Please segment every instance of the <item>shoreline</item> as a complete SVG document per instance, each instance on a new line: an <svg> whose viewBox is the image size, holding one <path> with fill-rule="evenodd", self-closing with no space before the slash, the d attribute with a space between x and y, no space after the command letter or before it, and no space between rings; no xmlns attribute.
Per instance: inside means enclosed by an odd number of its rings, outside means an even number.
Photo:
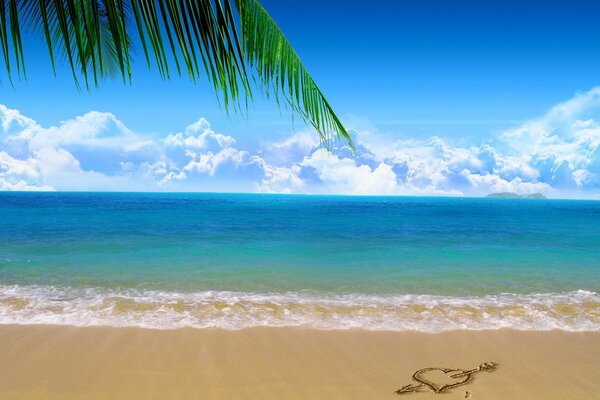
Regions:
<svg viewBox="0 0 600 400"><path fill-rule="evenodd" d="M200 290L195 292L124 289L112 289L93 287L45 286L32 285L0 285L0 324L36 324L80 326L134 327L162 329L177 329L185 327L202 329L215 327L232 330L256 327L292 327L331 330L356 328L377 331L396 331L439 332L457 330L488 330L510 328L526 331L543 331L557 329L576 332L583 331L600 331L600 293L581 289L567 292L532 293L527 294L507 293L480 295L401 294L331 293L305 291L272 293Z"/></svg>
<svg viewBox="0 0 600 400"><path fill-rule="evenodd" d="M475 373L472 382L444 391L446 399L462 399L468 394L471 399L593 399L600 396L600 332L488 330L451 331L436 333L262 327L237 330L183 328L174 330L158 330L139 328L81 327L46 325L0 325L0 398L7 399L227 399L386 399L409 398L421 399L440 398L429 389L397 396L393 391L413 382L411 376L418 369L430 367L471 369L486 361L499 364L495 371Z"/></svg>

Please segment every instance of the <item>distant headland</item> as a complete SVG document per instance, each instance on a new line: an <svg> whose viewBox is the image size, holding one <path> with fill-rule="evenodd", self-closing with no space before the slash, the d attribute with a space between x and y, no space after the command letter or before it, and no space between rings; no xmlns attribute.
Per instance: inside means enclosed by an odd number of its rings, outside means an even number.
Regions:
<svg viewBox="0 0 600 400"><path fill-rule="evenodd" d="M499 192L497 193L492 193L487 195L486 197L489 198L520 198L541 199L545 199L546 197L541 193L536 193L520 195L512 192Z"/></svg>

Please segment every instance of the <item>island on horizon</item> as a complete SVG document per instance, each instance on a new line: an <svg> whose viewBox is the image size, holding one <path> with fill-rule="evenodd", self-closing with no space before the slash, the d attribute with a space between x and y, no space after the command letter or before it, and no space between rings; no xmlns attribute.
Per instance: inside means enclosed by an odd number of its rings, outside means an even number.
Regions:
<svg viewBox="0 0 600 400"><path fill-rule="evenodd" d="M517 198L540 199L546 199L547 197L541 193L535 193L519 195L519 194L511 192L498 192L496 193L492 193L487 195L486 198Z"/></svg>

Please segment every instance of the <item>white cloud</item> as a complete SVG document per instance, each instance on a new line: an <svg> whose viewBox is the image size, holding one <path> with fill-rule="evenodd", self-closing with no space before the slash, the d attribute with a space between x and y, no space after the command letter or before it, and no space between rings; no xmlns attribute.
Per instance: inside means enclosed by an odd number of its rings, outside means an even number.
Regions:
<svg viewBox="0 0 600 400"><path fill-rule="evenodd" d="M364 131L351 131L357 150L355 154L342 144L328 152L319 148L318 137L313 131L299 132L276 141L265 142L252 148L240 148L235 138L215 131L203 117L179 131L155 140L131 130L112 114L93 111L50 127L44 127L19 112L0 105L0 190L226 190L301 193L404 195L484 195L491 192L506 191L525 193L541 192L553 196L600 197L600 88L594 88L552 108L544 115L470 146L456 146L446 138L436 135L425 141L410 139L385 139L372 127Z"/></svg>
<svg viewBox="0 0 600 400"><path fill-rule="evenodd" d="M528 166L539 173L539 179L560 190L580 191L587 188L597 192L600 181L600 126L594 118L598 118L600 109L600 86L555 106L545 115L540 118L534 119L502 134L501 137L510 147L517 156L527 161Z"/></svg>
<svg viewBox="0 0 600 400"><path fill-rule="evenodd" d="M212 130L208 121L204 118L200 118L198 121L186 127L184 131L173 134L170 134L164 139L166 146L181 147L188 149L194 149L213 150L233 146L236 142L233 137L217 133Z"/></svg>
<svg viewBox="0 0 600 400"><path fill-rule="evenodd" d="M233 137L214 132L207 121L201 118L180 132L167 135L163 140L151 140L130 130L112 114L93 111L50 127L44 127L19 112L0 105L0 124L2 131L0 138L0 189L7 190L177 190L181 182L190 182L191 190L211 190L203 185L193 186L199 176L213 177L218 170L229 166L235 170L250 162L249 152L234 148L236 142Z"/></svg>
<svg viewBox="0 0 600 400"><path fill-rule="evenodd" d="M269 142L264 145L262 157L272 165L281 166L285 166L302 161L306 155L319 146L319 140L314 131L303 131L291 135L279 141Z"/></svg>
<svg viewBox="0 0 600 400"><path fill-rule="evenodd" d="M324 150L316 150L300 164L303 167L309 167L315 170L325 189L329 193L336 193L370 195L384 194L382 195L398 194L396 179L396 175L392 170L392 166L383 162L373 168L365 164L357 164L352 158L340 158Z"/></svg>
<svg viewBox="0 0 600 400"><path fill-rule="evenodd" d="M207 173L211 176L215 175L219 167L224 164L230 163L237 167L249 158L248 153L244 151L240 151L231 147L224 147L214 154L212 151L204 152L199 152L187 151L186 155L192 159L189 162L183 169L186 171L195 171L203 173Z"/></svg>
<svg viewBox="0 0 600 400"><path fill-rule="evenodd" d="M4 151L0 151L0 190L18 190L22 191L41 190L53 190L52 186L40 185L41 172L38 161L30 158L23 160L16 159Z"/></svg>
<svg viewBox="0 0 600 400"><path fill-rule="evenodd" d="M292 165L302 168L294 174L313 184L303 186L303 190L321 193L370 194L443 194L484 195L491 192L508 191L524 194L539 192L552 196L598 197L600 193L600 125L596 120L600 115L600 88L594 88L554 107L544 116L528 121L493 138L494 146L488 143L466 147L452 145L445 139L435 136L428 141L404 140L386 141L372 131L356 134L357 153L352 157L345 148L334 149L332 154L324 156L311 150L308 156Z"/></svg>
<svg viewBox="0 0 600 400"><path fill-rule="evenodd" d="M264 162L264 160L257 156L254 156L253 160L261 167L264 172L264 177L257 186L258 190L265 193L283 193L287 194L296 193L304 193L309 192L307 184L299 175L301 172L301 167L298 165L293 165L290 167L278 167L270 165Z"/></svg>

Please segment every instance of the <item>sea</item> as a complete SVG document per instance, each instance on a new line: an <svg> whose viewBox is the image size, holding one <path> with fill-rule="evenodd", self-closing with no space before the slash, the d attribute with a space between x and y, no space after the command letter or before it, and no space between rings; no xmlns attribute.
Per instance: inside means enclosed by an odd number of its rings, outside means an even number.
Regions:
<svg viewBox="0 0 600 400"><path fill-rule="evenodd" d="M261 326L432 332L494 329L600 331L600 201L434 197L372 197L256 194L157 193L28 193L0 192L0 324L40 324L86 326L138 327L155 329L202 328L240 329Z"/></svg>

